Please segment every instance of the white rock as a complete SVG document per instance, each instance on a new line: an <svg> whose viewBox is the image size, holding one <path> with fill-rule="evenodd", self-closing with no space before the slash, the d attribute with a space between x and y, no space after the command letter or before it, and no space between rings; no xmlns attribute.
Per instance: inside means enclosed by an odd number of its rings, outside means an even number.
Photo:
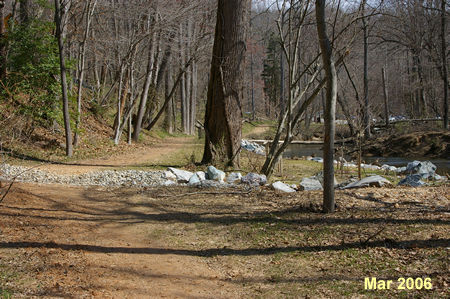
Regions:
<svg viewBox="0 0 450 299"><path fill-rule="evenodd" d="M212 180L214 180L220 182L224 182L225 177L225 173L223 171L219 170L213 166L208 166L207 169L207 179Z"/></svg>
<svg viewBox="0 0 450 299"><path fill-rule="evenodd" d="M296 192L297 191L286 184L280 181L278 181L273 183L272 184L272 188L278 191L280 191L288 193Z"/></svg>
<svg viewBox="0 0 450 299"><path fill-rule="evenodd" d="M182 170L175 168L169 167L168 170L170 171L176 176L177 182L182 183L187 183L192 175L193 175L193 173L188 171Z"/></svg>
<svg viewBox="0 0 450 299"><path fill-rule="evenodd" d="M378 175L376 175L372 176L366 177L356 182L351 183L344 187L343 189L355 188L366 187L373 187L371 186L380 187L386 185L391 185L391 182L384 178Z"/></svg>
<svg viewBox="0 0 450 299"><path fill-rule="evenodd" d="M168 180L173 180L174 182L177 178L175 174L173 172L169 171L164 171L164 178Z"/></svg>
<svg viewBox="0 0 450 299"><path fill-rule="evenodd" d="M226 179L227 182L232 184L236 183L240 183L241 181L242 176L241 173L237 172L233 172L229 174Z"/></svg>
<svg viewBox="0 0 450 299"><path fill-rule="evenodd" d="M300 190L307 191L319 190L323 190L322 186L319 180L315 178L303 178L299 185Z"/></svg>

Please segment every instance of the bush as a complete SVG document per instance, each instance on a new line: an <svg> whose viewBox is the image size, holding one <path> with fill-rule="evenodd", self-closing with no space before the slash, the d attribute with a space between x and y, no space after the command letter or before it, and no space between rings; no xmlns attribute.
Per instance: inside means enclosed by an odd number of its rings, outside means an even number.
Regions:
<svg viewBox="0 0 450 299"><path fill-rule="evenodd" d="M60 95L59 72L59 59L56 39L52 34L54 27L53 23L40 20L32 20L24 25L17 25L13 31L8 33L9 49L9 54L7 64L9 72L5 84L4 96L10 99L17 112L28 117L33 121L45 126L51 125L55 120L59 122L62 120L61 111L57 100Z"/></svg>

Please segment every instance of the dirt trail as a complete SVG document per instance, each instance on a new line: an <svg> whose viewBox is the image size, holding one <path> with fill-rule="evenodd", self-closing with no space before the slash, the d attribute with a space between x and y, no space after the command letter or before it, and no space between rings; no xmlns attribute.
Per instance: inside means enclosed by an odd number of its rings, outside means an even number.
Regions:
<svg viewBox="0 0 450 299"><path fill-rule="evenodd" d="M0 258L7 253L31 257L39 255L35 265L27 273L37 273L40 289L32 292L33 286L26 286L33 296L50 297L143 298L239 298L237 287L209 268L205 259L188 250L164 246L158 233L172 223L159 218L161 212L153 207L150 200L139 194L134 190L107 192L101 190L61 186L41 186L29 184L17 184L2 208L2 215L0 251ZM32 264L33 259L28 258L28 263Z"/></svg>
<svg viewBox="0 0 450 299"><path fill-rule="evenodd" d="M169 138L165 139L160 143L147 148L138 148L124 153L120 153L100 158L90 159L64 164L44 164L38 167L40 169L59 174L80 174L92 171L105 170L111 168L116 168L127 167L137 165L158 163L161 160L166 156L182 150L187 150L191 145L193 147L192 138L178 137L180 138Z"/></svg>
<svg viewBox="0 0 450 299"><path fill-rule="evenodd" d="M261 135L267 132L272 126L268 125L256 125L251 131L244 134L243 135L244 138L248 138L249 136L260 135Z"/></svg>
<svg viewBox="0 0 450 299"><path fill-rule="evenodd" d="M37 278L43 286L42 290L31 293L40 297L55 297L142 298L222 298L238 297L233 286L208 267L204 260L197 256L179 253L177 248L168 249L159 239L158 232L164 231L168 224L158 218L158 213L146 199L134 190L127 192L56 185L16 184L8 196L7 204L3 204L2 213L0 256L11 254L21 256L24 260L22 249L26 250L25 255L35 256L39 254L35 267L27 272L38 272ZM168 138L161 143L146 149L137 149L107 157L80 161L68 164L45 164L38 167L57 174L76 174L93 171L144 164L157 163L167 155L188 149L193 146L193 138Z"/></svg>
<svg viewBox="0 0 450 299"><path fill-rule="evenodd" d="M164 212L136 190L104 190L100 188L75 187L59 185L44 185L16 183L1 207L0 214L2 218L0 225L0 262L2 257L17 258L17 268L26 268L27 284L17 287L19 296L52 298L56 297L135 298L241 298L241 289L227 277L208 266L208 259L193 251L182 248L171 248L164 243L164 237L175 237L159 235L178 222L171 218L166 221L159 216ZM42 164L39 169L60 174L77 174L93 171L147 164L158 163L168 155L181 151L188 151L194 146L192 138L168 138L161 143L148 148L139 148L107 157L84 160L66 164ZM268 127L256 127L253 132L264 132Z"/></svg>

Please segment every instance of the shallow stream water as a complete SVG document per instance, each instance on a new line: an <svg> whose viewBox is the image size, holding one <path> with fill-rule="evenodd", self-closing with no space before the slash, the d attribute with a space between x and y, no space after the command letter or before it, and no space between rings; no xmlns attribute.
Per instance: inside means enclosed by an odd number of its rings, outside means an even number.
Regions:
<svg viewBox="0 0 450 299"><path fill-rule="evenodd" d="M421 161L429 161L436 165L437 169L436 173L443 175L450 173L450 159L431 159L424 157L415 157L411 158L397 157L362 157L363 161L368 164L370 164L376 161L381 164L385 164L393 166L398 167L406 166L409 162L416 160ZM311 156L322 157L323 154L322 149L322 145L318 144L290 144L286 150L283 155L284 158L293 158L307 156ZM347 159L350 157L344 157Z"/></svg>

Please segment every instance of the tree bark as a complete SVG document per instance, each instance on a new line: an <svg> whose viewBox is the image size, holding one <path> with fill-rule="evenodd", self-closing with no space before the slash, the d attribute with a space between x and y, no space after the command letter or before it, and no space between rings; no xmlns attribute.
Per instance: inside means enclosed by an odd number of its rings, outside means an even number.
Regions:
<svg viewBox="0 0 450 299"><path fill-rule="evenodd" d="M384 105L385 123L387 128L389 125L389 108L388 93L387 84L386 71L385 67L382 67L382 79L383 87Z"/></svg>
<svg viewBox="0 0 450 299"><path fill-rule="evenodd" d="M212 59L205 117L205 145L202 163L223 163L234 168L237 164L241 140L241 123L242 115L241 106L244 72L243 68L246 49L246 31L248 24L248 17L251 0L218 0L218 8Z"/></svg>
<svg viewBox="0 0 450 299"><path fill-rule="evenodd" d="M81 115L82 111L81 107L82 95L82 91L83 87L85 70L86 50L86 45L88 36L90 31L91 19L95 9L96 3L97 5L97 0L89 0L85 5L85 15L86 21L84 34L83 39L80 46L78 60L79 65L78 76L77 106L77 117L75 126L75 130L73 143L74 147L77 147L79 140L79 128L81 121Z"/></svg>
<svg viewBox="0 0 450 299"><path fill-rule="evenodd" d="M190 93L189 114L189 134L191 135L195 135L195 128L197 99L197 64L194 60L191 66L191 88Z"/></svg>
<svg viewBox="0 0 450 299"><path fill-rule="evenodd" d="M364 54L363 79L364 89L364 112L363 116L364 130L364 137L367 139L371 137L370 122L369 104L368 85L368 27L366 17L363 16L362 20L363 26L363 32ZM363 8L362 7L363 12L365 11L366 1L367 0L363 0L362 4Z"/></svg>
<svg viewBox="0 0 450 299"><path fill-rule="evenodd" d="M317 27L323 63L326 75L326 84L327 88L326 95L325 124L324 149L323 151L324 165L324 175L323 208L324 212L334 212L335 208L334 191L334 146L335 124L335 111L337 92L337 77L333 55L332 47L329 40L326 32L325 13L325 0L316 0L316 17Z"/></svg>
<svg viewBox="0 0 450 299"><path fill-rule="evenodd" d="M167 105L165 112L164 126L167 131L169 134L173 134L174 130L174 125L173 127L174 122L173 113L174 107L172 99L170 99ZM165 75L165 96L166 100L169 97L170 91L173 85L172 79L173 81L170 63L168 63L168 67L166 72Z"/></svg>
<svg viewBox="0 0 450 299"><path fill-rule="evenodd" d="M139 140L139 136L142 129L142 124L146 108L150 86L152 81L153 68L154 62L154 53L155 49L154 44L154 33L150 40L149 52L148 53L147 71L144 85L143 90L141 97L136 120L134 127L133 134L132 138L135 143Z"/></svg>
<svg viewBox="0 0 450 299"><path fill-rule="evenodd" d="M67 10L66 3L60 0L55 0L55 13L56 35L58 42L59 53L60 63L60 69L61 85L63 104L63 113L65 129L66 141L66 154L69 158L73 155L72 134L70 126L70 117L68 101L67 81L66 68L64 53L64 26L63 22L64 16Z"/></svg>
<svg viewBox="0 0 450 299"><path fill-rule="evenodd" d="M2 0L0 2L0 80L4 80L6 77L6 71L7 71L6 67L7 45L6 37L5 33L6 29L3 22L4 18L4 10L5 2L6 1Z"/></svg>
<svg viewBox="0 0 450 299"><path fill-rule="evenodd" d="M445 129L449 130L449 116L448 93L449 86L448 75L447 61L446 38L446 0L441 0L441 48L442 64L442 68L444 95L443 108L444 112L443 119L443 125Z"/></svg>
<svg viewBox="0 0 450 299"><path fill-rule="evenodd" d="M31 0L20 0L19 17L20 24L25 24L29 22L32 9L31 6Z"/></svg>

